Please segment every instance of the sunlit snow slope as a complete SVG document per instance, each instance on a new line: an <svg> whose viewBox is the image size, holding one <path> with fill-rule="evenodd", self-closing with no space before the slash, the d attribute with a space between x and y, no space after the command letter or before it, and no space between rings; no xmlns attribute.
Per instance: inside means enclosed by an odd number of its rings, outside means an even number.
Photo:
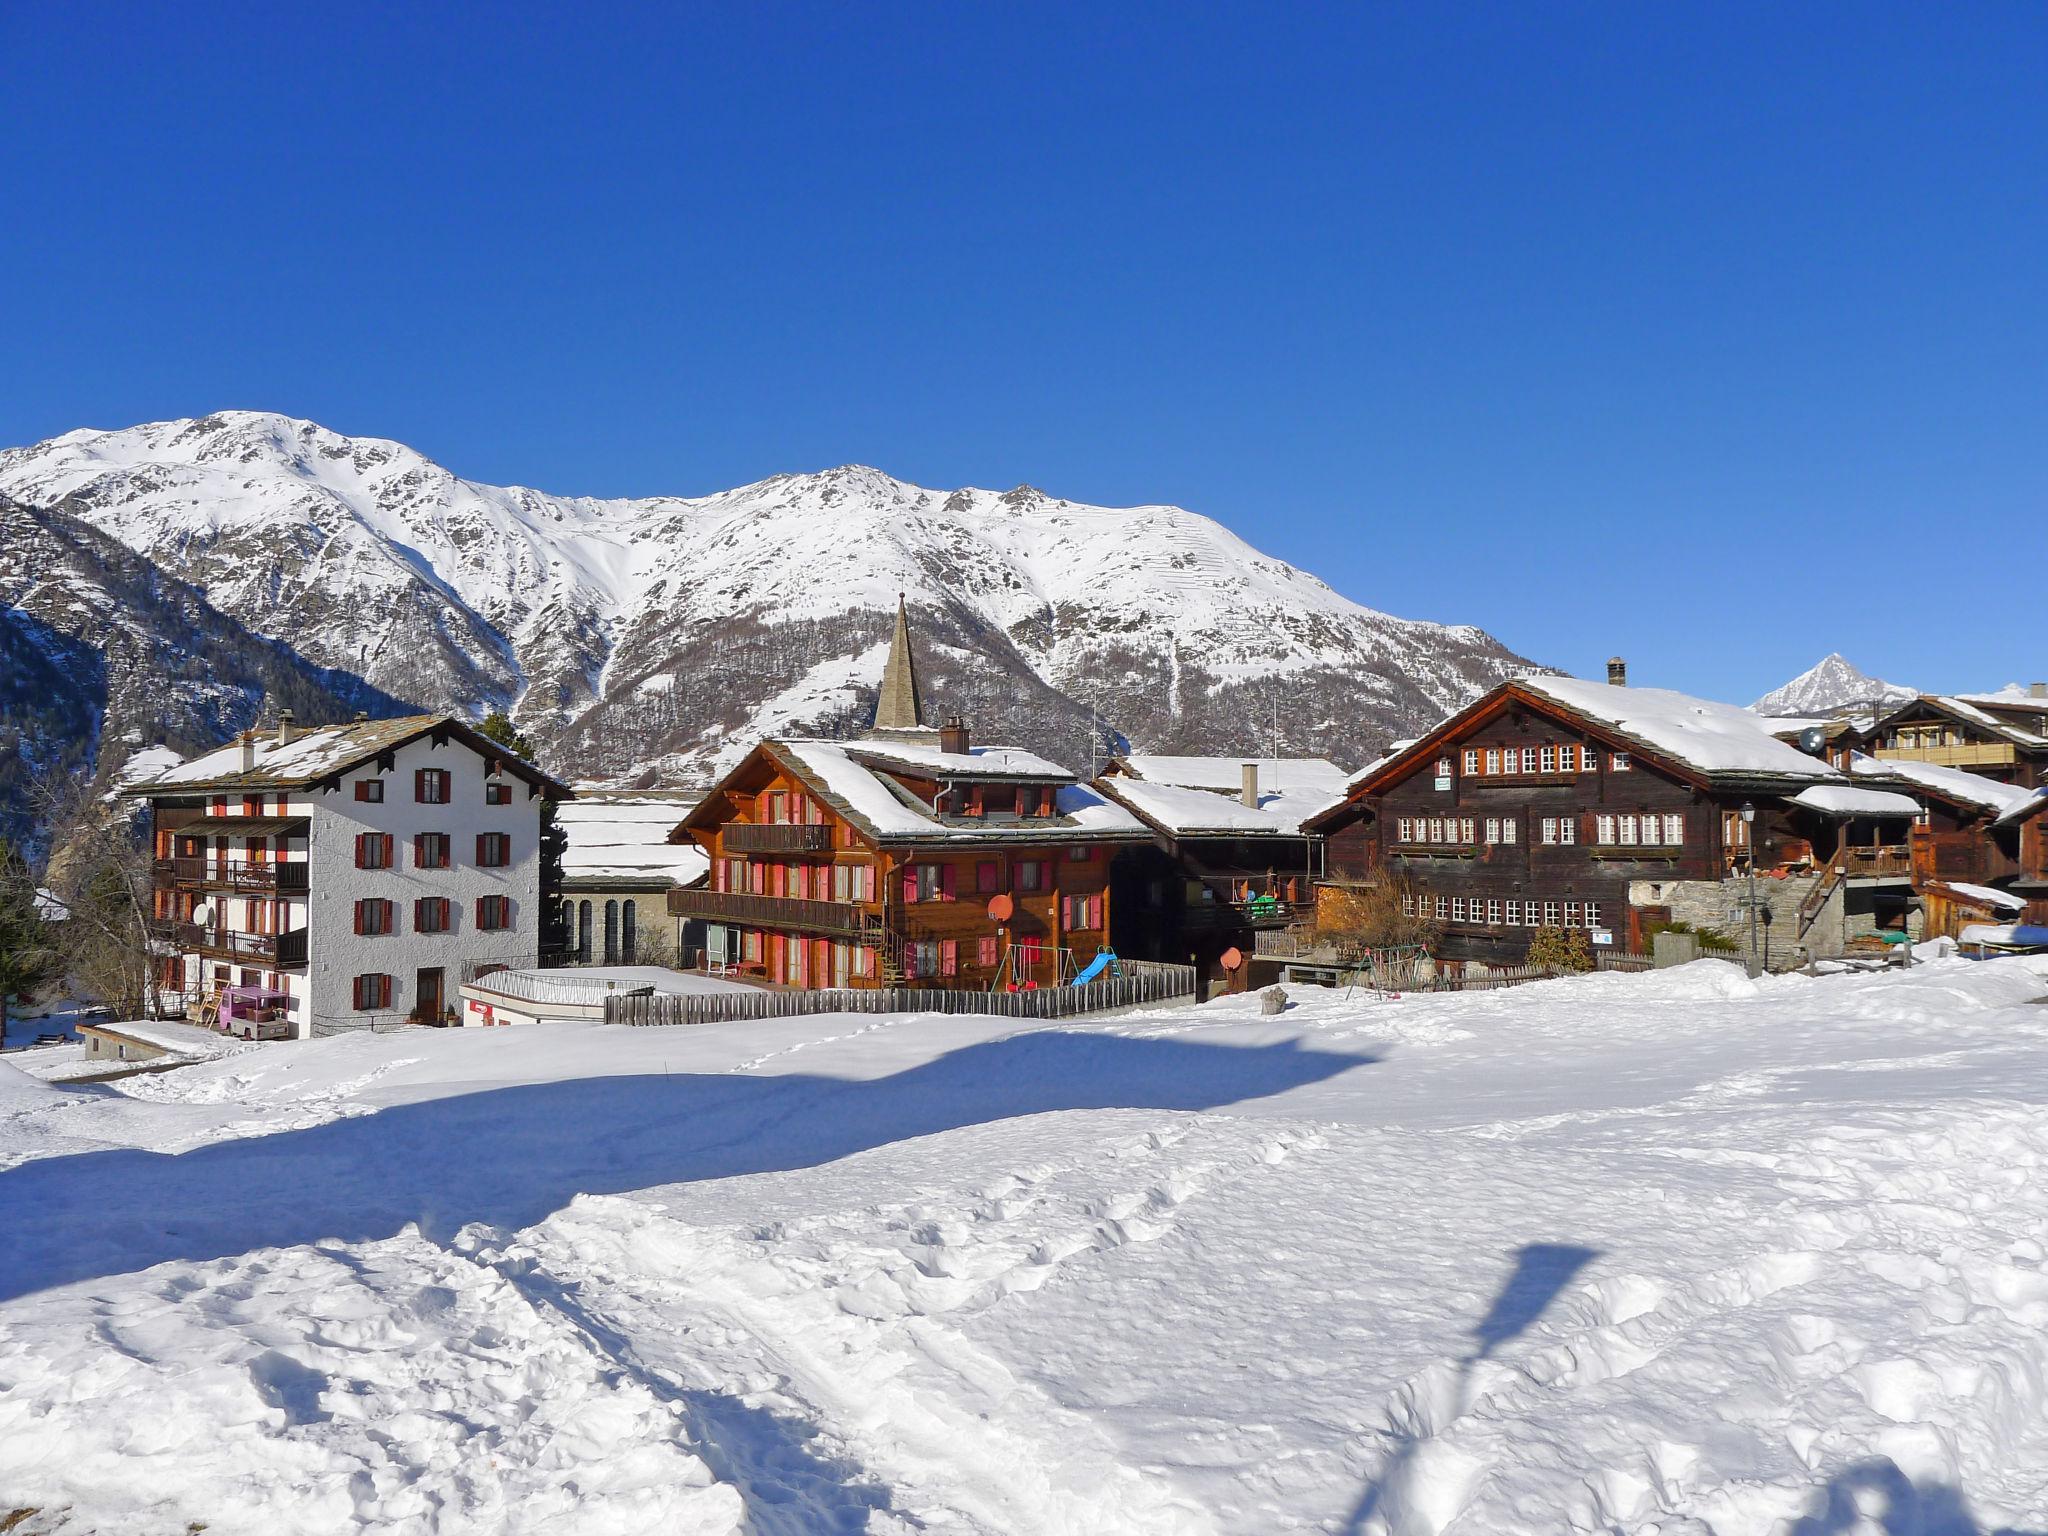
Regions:
<svg viewBox="0 0 2048 1536"><path fill-rule="evenodd" d="M25 1508L16 1536L88 1530L559 1532L1024 1536L1907 1536L1979 1536L2048 1526L2048 963L1948 959L1901 973L1751 981L1723 962L1471 994L1384 999L1308 989L1277 1019L1248 999L1026 1031L970 1016L824 1016L677 1030L558 1026L353 1037L267 1047L101 1090L56 1089L0 1063L1 1516Z"/></svg>

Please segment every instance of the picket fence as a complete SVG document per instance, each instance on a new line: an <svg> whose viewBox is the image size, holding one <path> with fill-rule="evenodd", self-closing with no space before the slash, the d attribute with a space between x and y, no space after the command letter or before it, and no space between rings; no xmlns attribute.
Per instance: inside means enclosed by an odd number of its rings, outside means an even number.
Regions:
<svg viewBox="0 0 2048 1536"><path fill-rule="evenodd" d="M1194 997L1197 991L1196 970L1191 966L1126 961L1121 975L1078 986L1048 987L1018 992L975 990L891 988L870 990L762 991L704 994L613 995L604 1000L606 1023L640 1026L688 1025L828 1013L899 1013L979 1014L1024 1019L1063 1018Z"/></svg>

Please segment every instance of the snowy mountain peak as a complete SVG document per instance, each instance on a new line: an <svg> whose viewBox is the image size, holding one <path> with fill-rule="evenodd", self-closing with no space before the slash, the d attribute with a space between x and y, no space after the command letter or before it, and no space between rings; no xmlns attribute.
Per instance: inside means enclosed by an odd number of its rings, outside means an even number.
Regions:
<svg viewBox="0 0 2048 1536"><path fill-rule="evenodd" d="M1758 699L1751 707L1756 713L1772 716L1796 716L1817 714L1858 705L1899 701L1916 697L1916 689L1886 682L1860 670L1838 653L1831 653L1810 669L1786 684Z"/></svg>
<svg viewBox="0 0 2048 1536"><path fill-rule="evenodd" d="M938 706L967 710L980 727L1087 757L1092 719L1105 722L1121 741L1160 750L1235 751L1268 744L1275 680L1283 679L1284 750L1357 762L1468 700L1524 663L1478 629L1390 617L1342 596L1316 577L1261 553L1215 520L1174 506L1102 507L1067 501L1037 488L930 490L861 463L777 476L709 496L603 500L467 481L401 442L350 436L282 414L237 410L110 431L81 431L0 454L0 492L81 519L203 591L211 605L259 634L425 708L510 708L564 773L698 777L768 730L829 735L863 726L898 592L908 595Z"/></svg>

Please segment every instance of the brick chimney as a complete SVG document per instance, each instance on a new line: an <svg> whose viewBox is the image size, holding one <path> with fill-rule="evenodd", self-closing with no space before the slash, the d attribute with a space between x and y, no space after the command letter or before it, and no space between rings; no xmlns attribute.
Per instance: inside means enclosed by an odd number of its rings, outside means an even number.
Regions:
<svg viewBox="0 0 2048 1536"><path fill-rule="evenodd" d="M939 750L943 753L954 755L965 755L969 752L970 740L969 729L962 717L956 714L948 718L939 731Z"/></svg>
<svg viewBox="0 0 2048 1536"><path fill-rule="evenodd" d="M276 742L279 747L289 743L293 737L295 726L295 715L288 707L280 709L276 730Z"/></svg>
<svg viewBox="0 0 2048 1536"><path fill-rule="evenodd" d="M1607 664L1607 681L1610 686L1623 687L1627 686L1627 671L1625 659L1618 656L1610 658Z"/></svg>
<svg viewBox="0 0 2048 1536"><path fill-rule="evenodd" d="M1259 805L1259 770L1256 762L1246 762L1241 765L1240 801L1245 807L1257 809Z"/></svg>

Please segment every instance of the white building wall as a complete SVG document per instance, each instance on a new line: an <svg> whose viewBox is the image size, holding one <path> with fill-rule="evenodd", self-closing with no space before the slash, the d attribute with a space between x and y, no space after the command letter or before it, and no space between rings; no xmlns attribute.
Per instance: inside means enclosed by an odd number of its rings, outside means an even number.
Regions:
<svg viewBox="0 0 2048 1536"><path fill-rule="evenodd" d="M442 969L444 1006L457 1005L464 961L479 961L521 966L537 965L541 926L539 837L541 801L523 781L506 774L512 799L505 805L485 804L484 759L456 740L437 748L425 737L396 751L393 771L380 772L373 762L345 775L339 791L305 797L311 816L311 889L309 921L308 1024L357 1024L369 1017L353 1008L356 975L383 973L393 977L389 1008L374 1015L386 1019L409 1014L417 1001L417 971L428 967ZM395 932L380 937L354 934L354 903L361 898L389 898L397 908ZM394 867L380 871L355 868L355 838L362 832L388 832L393 838ZM453 912L450 932L421 934L414 930L414 901L425 896L446 897ZM413 838L421 832L443 832L451 838L449 869L416 869ZM477 897L499 893L511 897L511 928L481 932L476 925ZM476 837L482 832L505 832L511 838L511 862L504 868L480 868L476 861ZM423 805L415 800L415 769L444 769L451 775L448 803ZM382 803L358 802L354 784L364 778L383 779Z"/></svg>

